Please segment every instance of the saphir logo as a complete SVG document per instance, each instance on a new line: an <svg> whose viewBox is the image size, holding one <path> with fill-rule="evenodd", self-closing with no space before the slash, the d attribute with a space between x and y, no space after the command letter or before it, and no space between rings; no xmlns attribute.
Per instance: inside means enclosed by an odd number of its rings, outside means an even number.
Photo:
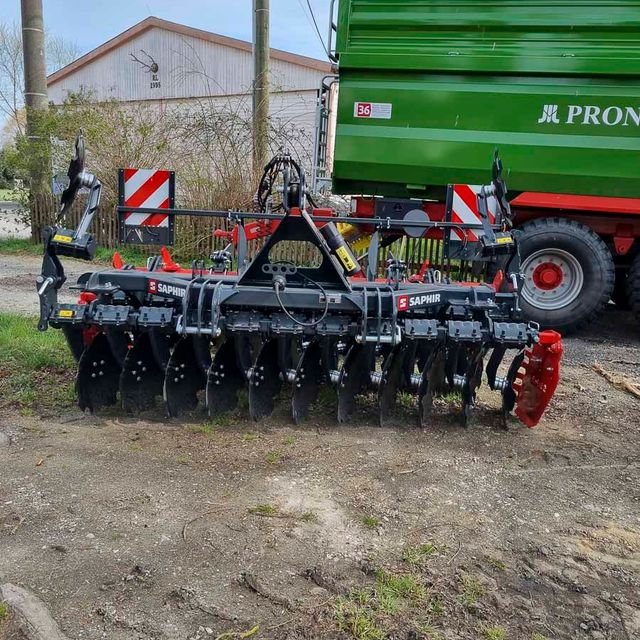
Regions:
<svg viewBox="0 0 640 640"><path fill-rule="evenodd" d="M148 292L153 295L157 295L176 298L183 298L187 289L182 286L163 282L152 279L148 280Z"/></svg>
<svg viewBox="0 0 640 640"><path fill-rule="evenodd" d="M607 126L635 126L640 127L640 106L623 106L613 105L605 107L594 105L570 105L561 108L558 104L545 104L542 108L542 115L537 119L537 124L560 124L588 126L592 125Z"/></svg>
<svg viewBox="0 0 640 640"><path fill-rule="evenodd" d="M397 305L398 311L406 311L412 308L429 306L435 304L439 304L441 301L441 293L434 293L432 294L408 295L402 295L397 298Z"/></svg>

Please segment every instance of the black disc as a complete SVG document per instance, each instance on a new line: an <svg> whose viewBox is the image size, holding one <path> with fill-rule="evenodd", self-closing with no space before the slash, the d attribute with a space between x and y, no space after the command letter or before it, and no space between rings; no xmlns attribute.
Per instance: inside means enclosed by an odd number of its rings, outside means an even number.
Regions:
<svg viewBox="0 0 640 640"><path fill-rule="evenodd" d="M245 388L247 383L246 372L240 366L237 354L237 346L234 338L230 337L225 340L216 351L207 375L206 396L206 402L209 416L213 417L235 409L238 403L238 393Z"/></svg>
<svg viewBox="0 0 640 640"><path fill-rule="evenodd" d="M321 386L324 380L324 374L322 358L323 349L319 341L314 340L307 345L300 357L296 369L292 395L292 411L294 422L299 425L307 418L311 404L316 400Z"/></svg>
<svg viewBox="0 0 640 640"><path fill-rule="evenodd" d="M149 334L143 333L136 337L132 347L128 350L121 373L119 386L122 405L125 411L137 413L154 407L156 397L161 397L163 393L164 372L158 365L154 356Z"/></svg>
<svg viewBox="0 0 640 640"><path fill-rule="evenodd" d="M375 345L354 343L350 348L345 357L338 381L338 421L342 423L347 422L355 409L355 397L367 389L370 384L372 367L375 356Z"/></svg>
<svg viewBox="0 0 640 640"><path fill-rule="evenodd" d="M204 389L206 384L206 375L194 350L194 345L192 337L183 337L174 347L165 371L164 386L163 391L167 410L169 417L176 417L185 412L193 411L198 405L198 391Z"/></svg>
<svg viewBox="0 0 640 640"><path fill-rule="evenodd" d="M445 372L446 358L445 348L441 345L435 345L425 360L424 366L422 372L422 377L418 395L419 424L422 428L430 426L430 419L432 414L433 404L433 397L446 387L446 376Z"/></svg>
<svg viewBox="0 0 640 640"><path fill-rule="evenodd" d="M68 345L76 362L78 363L86 347L84 339L84 329L70 325L63 325L62 330Z"/></svg>
<svg viewBox="0 0 640 640"><path fill-rule="evenodd" d="M470 421L472 409L475 404L477 390L481 382L483 370L483 358L485 354L485 350L481 344L473 343L467 346L466 351L465 358L467 365L464 384L462 386L462 405L461 418L463 426L467 427Z"/></svg>
<svg viewBox="0 0 640 640"><path fill-rule="evenodd" d="M249 409L251 417L256 421L270 415L273 411L275 398L280 391L282 385L281 372L279 361L280 346L278 339L271 339L264 343L256 359L249 385Z"/></svg>
<svg viewBox="0 0 640 640"><path fill-rule="evenodd" d="M98 407L116 405L121 367L113 354L108 340L105 334L100 333L96 335L92 342L84 351L79 361L76 385L79 406L83 410L89 409L93 413Z"/></svg>
<svg viewBox="0 0 640 640"><path fill-rule="evenodd" d="M524 349L516 355L509 368L505 381L505 385L502 394L502 425L505 430L508 426L508 416L514 408L517 400L517 395L513 388L513 383L518 371L524 360Z"/></svg>
<svg viewBox="0 0 640 640"><path fill-rule="evenodd" d="M378 399L379 421L380 427L384 426L385 419L387 418L395 406L397 395L400 390L404 385L407 372L404 367L407 359L413 361L410 357L412 350L411 346L406 340L399 344L394 346L389 355L384 361L380 384L378 390Z"/></svg>

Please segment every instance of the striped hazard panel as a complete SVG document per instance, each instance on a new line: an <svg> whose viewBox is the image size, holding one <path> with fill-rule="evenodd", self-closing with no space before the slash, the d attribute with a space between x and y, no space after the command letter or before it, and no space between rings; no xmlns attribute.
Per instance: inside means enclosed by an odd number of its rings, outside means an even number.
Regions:
<svg viewBox="0 0 640 640"><path fill-rule="evenodd" d="M121 243L134 244L172 245L174 236L175 176L173 171L135 168L119 169L119 202L118 213L119 239ZM166 213L156 211L152 213L136 210L128 211L124 208L145 209L167 209Z"/></svg>
<svg viewBox="0 0 640 640"><path fill-rule="evenodd" d="M449 212L451 222L462 224L481 224L481 218L478 211L478 197L481 187L476 185L458 184L448 186L450 191L448 201L450 204L450 212ZM490 223L495 224L497 206L497 202L494 197L490 197L487 201ZM476 242L480 236L484 233L481 229L465 229L467 241L472 242ZM455 229L451 236L451 241L460 241L464 240L464 231Z"/></svg>
<svg viewBox="0 0 640 640"><path fill-rule="evenodd" d="M124 205L129 207L169 209L170 205L170 188L171 172L164 170L155 170L128 168L124 170ZM150 214L134 212L127 212L124 217L125 225L130 226L169 227L169 215L158 213Z"/></svg>

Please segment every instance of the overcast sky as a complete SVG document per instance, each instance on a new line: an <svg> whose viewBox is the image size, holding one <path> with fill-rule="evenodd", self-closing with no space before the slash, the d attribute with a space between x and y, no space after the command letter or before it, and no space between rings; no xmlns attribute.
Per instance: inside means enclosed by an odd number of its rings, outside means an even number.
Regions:
<svg viewBox="0 0 640 640"><path fill-rule="evenodd" d="M84 2L77 0L43 0L44 8L45 28L52 33L77 43L82 53L86 53L150 15L248 41L252 40L252 0L91 0ZM313 25L306 0L271 0L271 46L277 48L321 59L326 59L323 47ZM317 21L322 38L326 42L327 34L329 0L309 0ZM20 22L20 0L0 0L3 20Z"/></svg>

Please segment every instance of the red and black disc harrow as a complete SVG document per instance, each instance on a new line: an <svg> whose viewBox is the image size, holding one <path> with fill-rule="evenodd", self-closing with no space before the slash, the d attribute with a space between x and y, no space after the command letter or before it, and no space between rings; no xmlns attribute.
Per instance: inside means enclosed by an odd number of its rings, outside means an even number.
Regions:
<svg viewBox="0 0 640 640"><path fill-rule="evenodd" d="M220 216L235 223L229 246L213 254L211 265L196 260L188 270L173 263L165 249L142 270L125 264L116 257L113 268L86 273L76 283L81 295L77 304L60 304L56 295L65 278L59 256L92 257L94 243L87 229L99 195L99 181L83 171L83 151L79 147L70 170L70 191L63 198L62 215L80 186L91 187L85 218L76 232L58 227L47 229L43 270L38 282L41 305L40 330L50 326L62 329L78 362L77 391L80 407L91 411L120 402L127 412L145 411L163 400L169 417L192 411L203 401L211 417L235 409L240 393L248 393L249 414L257 421L270 415L278 398L289 393L294 422L304 422L323 385L336 390L338 421L349 422L358 394L375 392L381 425L391 414L400 391L415 395L420 425L430 425L436 395L459 391L462 421L467 424L482 377L501 395L504 422L512 411L529 427L538 423L557 386L562 345L558 333L540 330L520 317L518 301L521 280L516 245L510 233L509 210L497 161L492 183L478 192L478 224L429 219L412 211L397 218L338 216L326 209L308 208L303 172L288 156L279 156L270 163L258 193L258 213L170 211L174 214ZM383 278L375 274L379 252L387 237L439 237L450 253L463 250L467 261L480 264L490 276L486 282L461 282L425 263L418 273L408 276L406 263L390 255ZM371 235L366 255L357 258L338 230L340 223L365 228ZM307 243L316 257L301 264L275 258L279 243ZM247 230L254 232L256 223L270 234L252 261L247 259ZM487 214L487 201L491 196L498 204L495 218ZM508 351L516 352L509 366L502 365ZM280 193L278 207L273 206L275 192ZM152 214L155 209L137 209Z"/></svg>

